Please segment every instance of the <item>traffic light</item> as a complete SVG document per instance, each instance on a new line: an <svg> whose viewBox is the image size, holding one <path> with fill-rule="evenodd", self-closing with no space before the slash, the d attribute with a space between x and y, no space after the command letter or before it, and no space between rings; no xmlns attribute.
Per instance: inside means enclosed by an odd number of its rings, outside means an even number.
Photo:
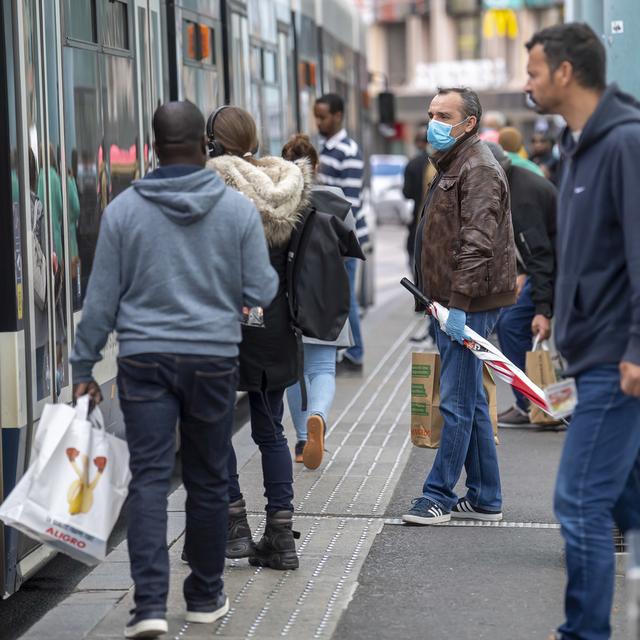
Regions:
<svg viewBox="0 0 640 640"><path fill-rule="evenodd" d="M395 95L389 91L383 91L378 94L378 104L379 122L382 124L393 125L395 122Z"/></svg>

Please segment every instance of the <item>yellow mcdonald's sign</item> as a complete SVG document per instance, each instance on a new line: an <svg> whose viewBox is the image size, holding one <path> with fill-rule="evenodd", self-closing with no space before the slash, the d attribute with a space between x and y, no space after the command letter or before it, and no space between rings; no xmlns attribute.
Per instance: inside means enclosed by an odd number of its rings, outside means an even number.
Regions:
<svg viewBox="0 0 640 640"><path fill-rule="evenodd" d="M483 34L484 38L489 39L496 37L508 37L514 40L518 35L518 24L517 15L515 11L511 9L490 9L485 12L483 20Z"/></svg>

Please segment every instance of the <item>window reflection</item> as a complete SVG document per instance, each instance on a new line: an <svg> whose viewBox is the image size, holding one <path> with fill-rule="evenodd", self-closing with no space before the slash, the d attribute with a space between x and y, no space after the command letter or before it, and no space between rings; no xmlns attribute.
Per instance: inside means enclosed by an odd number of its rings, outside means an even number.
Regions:
<svg viewBox="0 0 640 640"><path fill-rule="evenodd" d="M69 160L69 227L70 245L72 256L73 310L80 310L91 268L100 220L100 214L107 201L107 180L99 180L98 162L103 158L100 145L102 135L101 126L97 63L98 53L91 51L66 47L63 52L65 121L66 143L66 155ZM72 197L77 195L77 209L72 214ZM77 252L75 262L73 259L75 246Z"/></svg>
<svg viewBox="0 0 640 640"><path fill-rule="evenodd" d="M74 259L72 230L78 215L77 200L73 199L73 186L61 164L59 118L60 94L57 61L55 53L58 49L55 8L54 3L44 3L44 16L43 27L45 41L44 78L47 88L48 105L47 114L49 137L49 170L50 212L54 249L54 300L55 368L55 386L56 396L60 395L62 388L69 385L67 293L66 283L68 270L73 269ZM69 255L64 251L63 180L65 181L68 199L69 245Z"/></svg>
<svg viewBox="0 0 640 640"><path fill-rule="evenodd" d="M69 37L89 42L96 42L96 9L95 0L64 0L63 8L64 12L65 30Z"/></svg>
<svg viewBox="0 0 640 640"><path fill-rule="evenodd" d="M128 24L128 8L127 4L118 0L110 0L103 4L104 10L104 24L101 28L101 32L105 46L122 49L129 49Z"/></svg>
<svg viewBox="0 0 640 640"><path fill-rule="evenodd" d="M102 59L102 94L104 98L103 111L104 125L104 147L103 151L106 155L104 162L105 170L110 178L109 193L109 201L125 190L138 175L138 167L137 144L138 140L137 113L134 89L134 67L132 59L117 56L105 55Z"/></svg>
<svg viewBox="0 0 640 640"><path fill-rule="evenodd" d="M219 105L219 75L216 71L183 65L183 90L185 99L189 100L195 104L206 116Z"/></svg>
<svg viewBox="0 0 640 640"><path fill-rule="evenodd" d="M24 23L26 47L25 54L25 81L27 93L26 108L28 127L29 205L30 209L28 218L31 228L32 253L29 257L31 267L30 278L26 286L31 287L34 303L32 310L34 334L32 343L35 361L36 402L50 396L53 389L52 355L50 345L49 306L54 297L49 289L50 283L49 275L51 269L56 267L55 255L52 251L49 231L51 223L51 213L48 208L44 179L45 154L43 128L41 113L42 97L40 87L41 73L37 37L37 5L34 0L30 0L25 4Z"/></svg>

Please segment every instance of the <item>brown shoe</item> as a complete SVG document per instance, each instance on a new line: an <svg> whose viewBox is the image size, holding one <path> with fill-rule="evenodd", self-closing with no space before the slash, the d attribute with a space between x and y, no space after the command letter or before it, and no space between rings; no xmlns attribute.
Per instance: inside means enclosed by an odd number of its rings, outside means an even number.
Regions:
<svg viewBox="0 0 640 640"><path fill-rule="evenodd" d="M296 442L295 449L295 463L303 463L303 453L306 443L307 442L303 440L301 440Z"/></svg>
<svg viewBox="0 0 640 640"><path fill-rule="evenodd" d="M307 441L303 453L303 464L309 469L317 469L320 465L322 461L324 450L324 444L325 424L323 418L318 415L311 415L307 420Z"/></svg>

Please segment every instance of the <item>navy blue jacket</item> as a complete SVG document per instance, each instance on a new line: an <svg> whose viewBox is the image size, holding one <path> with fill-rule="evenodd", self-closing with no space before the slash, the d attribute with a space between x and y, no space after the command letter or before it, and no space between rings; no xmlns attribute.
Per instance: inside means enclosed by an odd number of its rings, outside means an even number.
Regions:
<svg viewBox="0 0 640 640"><path fill-rule="evenodd" d="M555 294L556 328L556 345L569 364L567 375L575 375L596 366L618 364L623 359L640 365L640 104L633 97L620 91L616 85L610 85L604 93L595 111L587 122L576 144L569 129L564 131L560 144L565 160L558 201L557 274Z"/></svg>

